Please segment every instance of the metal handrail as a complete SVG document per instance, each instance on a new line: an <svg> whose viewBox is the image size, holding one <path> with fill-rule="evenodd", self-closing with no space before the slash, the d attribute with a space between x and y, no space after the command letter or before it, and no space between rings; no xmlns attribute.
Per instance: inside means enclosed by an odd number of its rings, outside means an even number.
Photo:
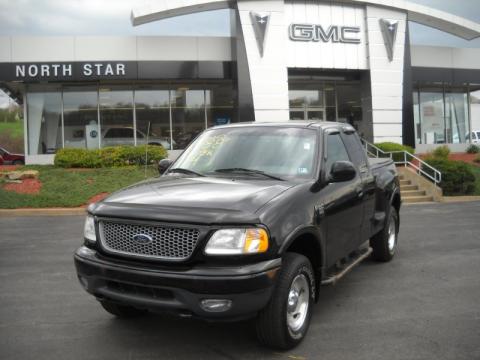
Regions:
<svg viewBox="0 0 480 360"><path fill-rule="evenodd" d="M406 151L394 151L388 152L384 151L376 146L363 139L362 141L365 147L366 153L378 158L381 157L388 157L394 161L395 165L404 165L405 168L409 166L416 170L417 173L422 175L431 180L436 186L440 183L442 179L442 175L440 171L430 165L423 160L416 156ZM393 155L403 153L403 160L397 161L393 159ZM427 168L432 171L433 175L424 170ZM418 165L411 160L415 160L419 165Z"/></svg>

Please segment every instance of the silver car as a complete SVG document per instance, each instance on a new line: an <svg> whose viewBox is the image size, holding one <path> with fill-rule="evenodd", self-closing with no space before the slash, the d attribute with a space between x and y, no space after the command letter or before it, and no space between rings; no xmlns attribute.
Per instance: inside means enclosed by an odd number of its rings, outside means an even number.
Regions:
<svg viewBox="0 0 480 360"><path fill-rule="evenodd" d="M134 145L134 127L109 127L103 130L102 146L133 145ZM148 143L150 145L162 145L166 150L170 149L170 138L166 137L159 137L154 134L147 137L147 135L141 131L137 129L136 131L137 145L144 145Z"/></svg>

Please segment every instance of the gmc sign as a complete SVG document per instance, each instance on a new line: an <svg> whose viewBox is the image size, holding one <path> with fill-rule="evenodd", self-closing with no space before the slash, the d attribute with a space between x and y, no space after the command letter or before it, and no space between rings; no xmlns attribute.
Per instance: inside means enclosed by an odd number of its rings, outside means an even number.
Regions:
<svg viewBox="0 0 480 360"><path fill-rule="evenodd" d="M307 24L291 24L289 28L289 38L294 41L299 41L310 42L308 41L317 42L321 41L324 42L342 43L353 44L359 44L360 40L356 35L361 31L359 26L343 26L331 25L325 30L321 25Z"/></svg>

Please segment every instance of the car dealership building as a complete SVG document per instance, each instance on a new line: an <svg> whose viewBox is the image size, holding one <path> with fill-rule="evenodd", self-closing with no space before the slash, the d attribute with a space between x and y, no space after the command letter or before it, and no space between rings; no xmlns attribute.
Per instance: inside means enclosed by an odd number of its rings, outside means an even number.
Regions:
<svg viewBox="0 0 480 360"><path fill-rule="evenodd" d="M338 121L352 124L365 139L372 142L392 141L412 145L421 153L440 144L448 144L454 150L462 150L480 134L480 49L424 46L410 46L407 22L411 21L433 27L466 39L480 37L480 24L437 10L403 1L371 0L304 1L204 0L167 1L132 11L132 23L137 25L170 17L202 11L231 8L231 37L168 37L146 36L114 37L96 36L30 37L26 36L0 37L0 87L23 105L25 110L25 147L27 163L52 163L55 152L63 147L92 148L121 144L161 144L170 150L173 156L180 151L201 131L211 126L241 121L286 121L304 119L316 121Z"/></svg>

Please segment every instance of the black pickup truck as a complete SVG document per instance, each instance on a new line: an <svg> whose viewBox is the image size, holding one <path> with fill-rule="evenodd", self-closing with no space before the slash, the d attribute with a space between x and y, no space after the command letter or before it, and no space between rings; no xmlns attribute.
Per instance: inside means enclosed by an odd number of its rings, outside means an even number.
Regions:
<svg viewBox="0 0 480 360"><path fill-rule="evenodd" d="M84 230L84 244L75 253L74 260L81 285L99 300L105 310L119 317L143 314L149 311L170 311L182 316L194 316L209 320L236 320L255 317L258 338L262 343L275 348L288 349L298 344L306 335L320 286L333 283L367 256L386 263L394 256L399 228L400 192L395 166L390 159L368 159L357 134L350 125L330 122L286 122L282 123L250 123L222 126L206 130L188 147L176 161L162 160L159 164L160 177L141 182L113 194L104 200L89 207Z"/></svg>

